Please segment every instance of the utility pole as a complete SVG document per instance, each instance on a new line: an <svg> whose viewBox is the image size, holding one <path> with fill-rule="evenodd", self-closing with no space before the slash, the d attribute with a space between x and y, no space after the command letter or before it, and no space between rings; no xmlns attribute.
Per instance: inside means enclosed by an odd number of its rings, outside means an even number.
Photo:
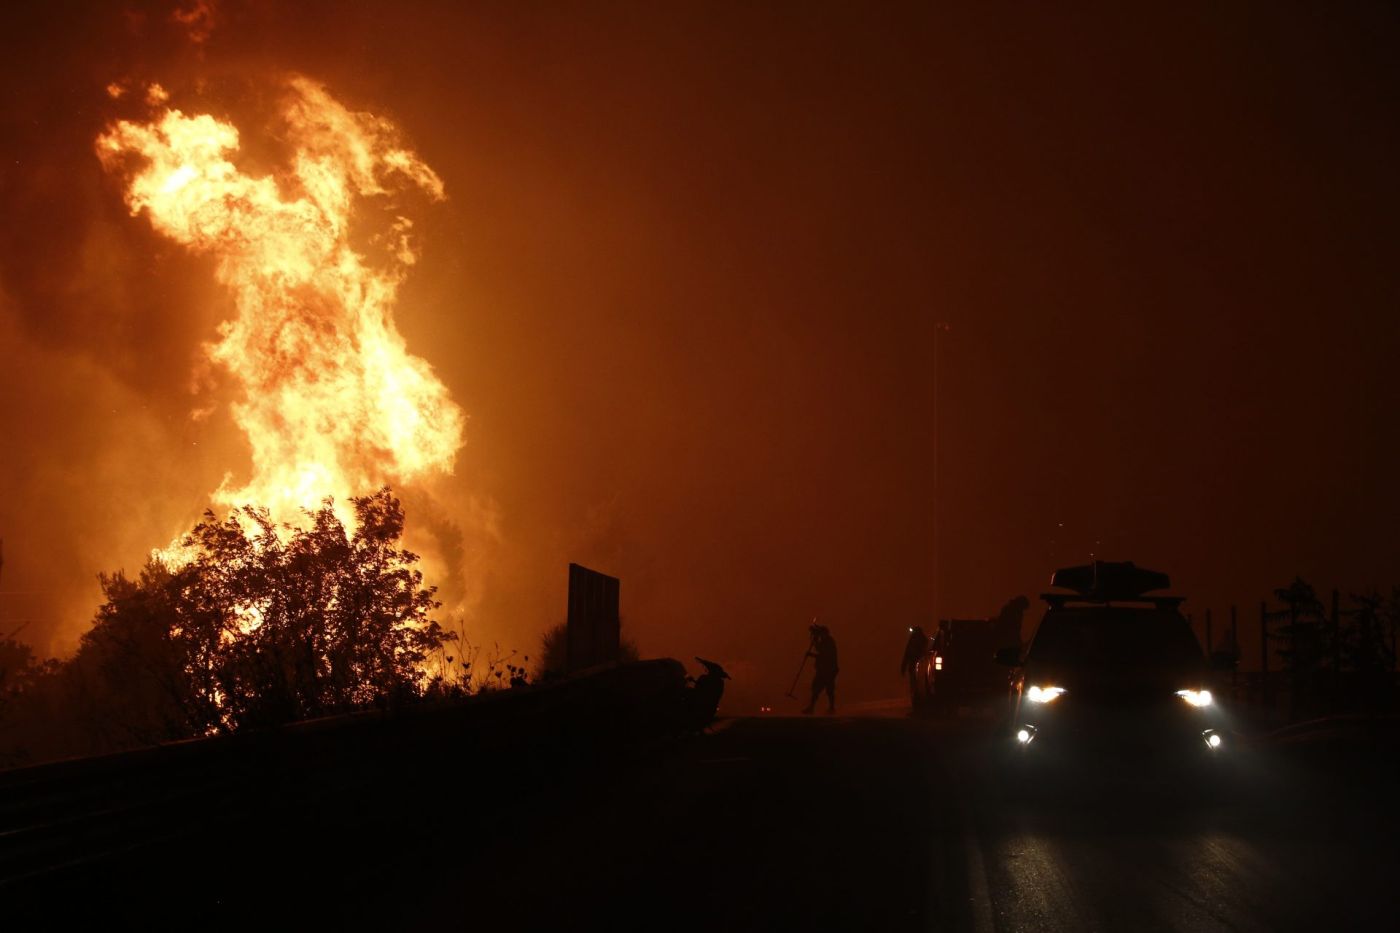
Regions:
<svg viewBox="0 0 1400 933"><path fill-rule="evenodd" d="M1260 634L1261 668L1260 676L1261 688L1261 694L1267 703L1271 699L1271 693L1268 682L1268 644L1267 603L1261 600L1260 607Z"/></svg>
<svg viewBox="0 0 1400 933"><path fill-rule="evenodd" d="M1232 677L1231 676L1232 694L1237 683L1238 667L1240 656L1237 623L1237 607L1233 603L1230 608L1230 643L1234 662L1231 669Z"/></svg>
<svg viewBox="0 0 1400 933"><path fill-rule="evenodd" d="M940 385L939 380L940 334L950 331L950 326L944 321L934 323L932 372L933 378L933 433L932 480L933 498L932 561L933 614L935 631L940 619L942 592L940 582L940 555L941 495L939 481L940 441Z"/></svg>
<svg viewBox="0 0 1400 933"><path fill-rule="evenodd" d="M1331 635L1333 654L1332 663L1334 674L1341 673L1341 649L1340 626L1339 591L1335 587L1331 594Z"/></svg>
<svg viewBox="0 0 1400 933"><path fill-rule="evenodd" d="M1289 653L1291 661L1291 675L1289 680L1290 694L1289 706L1290 712L1290 721L1297 721L1299 709L1299 695L1302 683L1298 643L1299 609L1298 604L1295 600L1289 607L1290 618L1289 635Z"/></svg>
<svg viewBox="0 0 1400 933"><path fill-rule="evenodd" d="M1206 653L1208 660L1213 652L1212 613L1208 607L1204 614L1204 624L1206 647Z"/></svg>

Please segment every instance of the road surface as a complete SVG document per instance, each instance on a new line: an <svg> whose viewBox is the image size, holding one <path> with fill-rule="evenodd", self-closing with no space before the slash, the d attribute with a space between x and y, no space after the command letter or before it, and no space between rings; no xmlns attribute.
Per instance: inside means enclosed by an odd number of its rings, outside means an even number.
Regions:
<svg viewBox="0 0 1400 933"><path fill-rule="evenodd" d="M1009 774L996 737L976 723L886 716L766 717L723 721L715 734L663 743L565 773L515 769L501 759L397 774L391 762L342 788L285 789L160 856L142 851L118 875L109 866L74 890L53 895L54 910L82 903L89 912L193 929L293 927L452 930L503 929L930 930L1006 931L1387 929L1400 914L1400 860L1392 785L1360 782L1347 772L1331 785L1305 780L1272 759L1258 758L1232 778L1184 779L1172 772L1129 772L1051 783Z"/></svg>
<svg viewBox="0 0 1400 933"><path fill-rule="evenodd" d="M1101 780L1044 786L1007 776L996 738L975 724L894 718L793 717L732 720L719 732L558 797L521 822L519 835L493 857L463 868L461 894L426 899L416 916L435 928L481 888L527 928L646 926L743 930L1256 930L1393 928L1400 908L1400 866L1393 818L1381 819L1366 790L1326 791L1261 758L1235 775L1206 776L1122 773Z"/></svg>

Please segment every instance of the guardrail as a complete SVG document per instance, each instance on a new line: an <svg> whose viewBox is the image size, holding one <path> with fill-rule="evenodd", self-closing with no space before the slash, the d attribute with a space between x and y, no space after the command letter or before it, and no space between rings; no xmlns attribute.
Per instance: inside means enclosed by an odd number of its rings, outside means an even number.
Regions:
<svg viewBox="0 0 1400 933"><path fill-rule="evenodd" d="M221 851L234 854L209 860L234 870L242 857L264 859L264 849L308 844L307 835L324 835L324 845L352 844L367 832L369 838L420 811L426 797L453 786L481 792L533 782L543 785L621 747L677 732L682 724L686 674L680 662L665 659L599 669L557 682L480 695L453 704L361 713L295 724L280 729L177 743L115 755L73 760L0 772L0 906L7 918L48 915L76 891L88 894L132 883L149 886L152 875L171 881L170 891L152 890L151 898L208 898L211 889L180 863ZM270 853L295 867L297 857Z"/></svg>

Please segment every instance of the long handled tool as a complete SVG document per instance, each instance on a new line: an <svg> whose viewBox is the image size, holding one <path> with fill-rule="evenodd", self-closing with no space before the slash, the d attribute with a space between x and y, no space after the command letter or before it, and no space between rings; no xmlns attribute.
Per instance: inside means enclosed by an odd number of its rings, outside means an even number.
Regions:
<svg viewBox="0 0 1400 933"><path fill-rule="evenodd" d="M807 658L810 654L811 648L809 643L809 649L804 654L800 665L791 687L787 693L787 697L794 699L798 699L794 692L799 682L806 663ZM816 625L816 616L812 621L812 625Z"/></svg>

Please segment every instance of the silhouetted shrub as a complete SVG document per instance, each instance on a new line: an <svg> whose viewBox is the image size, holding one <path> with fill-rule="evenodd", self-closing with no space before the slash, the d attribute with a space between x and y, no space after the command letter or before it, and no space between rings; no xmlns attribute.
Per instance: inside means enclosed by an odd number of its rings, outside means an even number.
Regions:
<svg viewBox="0 0 1400 933"><path fill-rule="evenodd" d="M31 648L27 645L13 638L0 639L0 713L3 713L4 705L7 699L11 698L22 689L32 675L36 667L35 657Z"/></svg>
<svg viewBox="0 0 1400 933"><path fill-rule="evenodd" d="M449 654L447 645L440 647L435 653L429 668L432 674L424 693L425 698L436 700L461 698L472 694L523 687L529 684L529 674L525 665L530 661L527 654L516 663L517 651L503 652L498 642L490 655L484 655L482 647L473 644L467 636L464 621L457 619L457 631L448 636L456 646L456 654Z"/></svg>
<svg viewBox="0 0 1400 933"><path fill-rule="evenodd" d="M398 546L404 523L401 504L386 490L355 500L356 531L349 535L328 501L308 515L307 528L277 527L264 510L248 507L220 522L209 512L183 541L189 561L173 568L153 559L133 581L121 573L100 577L105 599L70 666L81 672L84 690L118 706L104 718L120 721L132 740L148 741L280 723L418 697L426 686L425 659L454 637L429 616L440 605L416 568L417 556Z"/></svg>
<svg viewBox="0 0 1400 933"><path fill-rule="evenodd" d="M536 679L548 679L563 676L567 666L567 623L560 623L546 630L541 638L541 649L539 653L536 674ZM640 656L637 644L620 633L619 642L619 661L624 663L636 661Z"/></svg>
<svg viewBox="0 0 1400 933"><path fill-rule="evenodd" d="M0 736L4 735L13 725L13 720L24 708L26 702L37 688L58 667L54 661L38 662L30 646L12 637L0 639ZM0 741L0 767L12 763L18 759L13 750L4 747L4 743Z"/></svg>

